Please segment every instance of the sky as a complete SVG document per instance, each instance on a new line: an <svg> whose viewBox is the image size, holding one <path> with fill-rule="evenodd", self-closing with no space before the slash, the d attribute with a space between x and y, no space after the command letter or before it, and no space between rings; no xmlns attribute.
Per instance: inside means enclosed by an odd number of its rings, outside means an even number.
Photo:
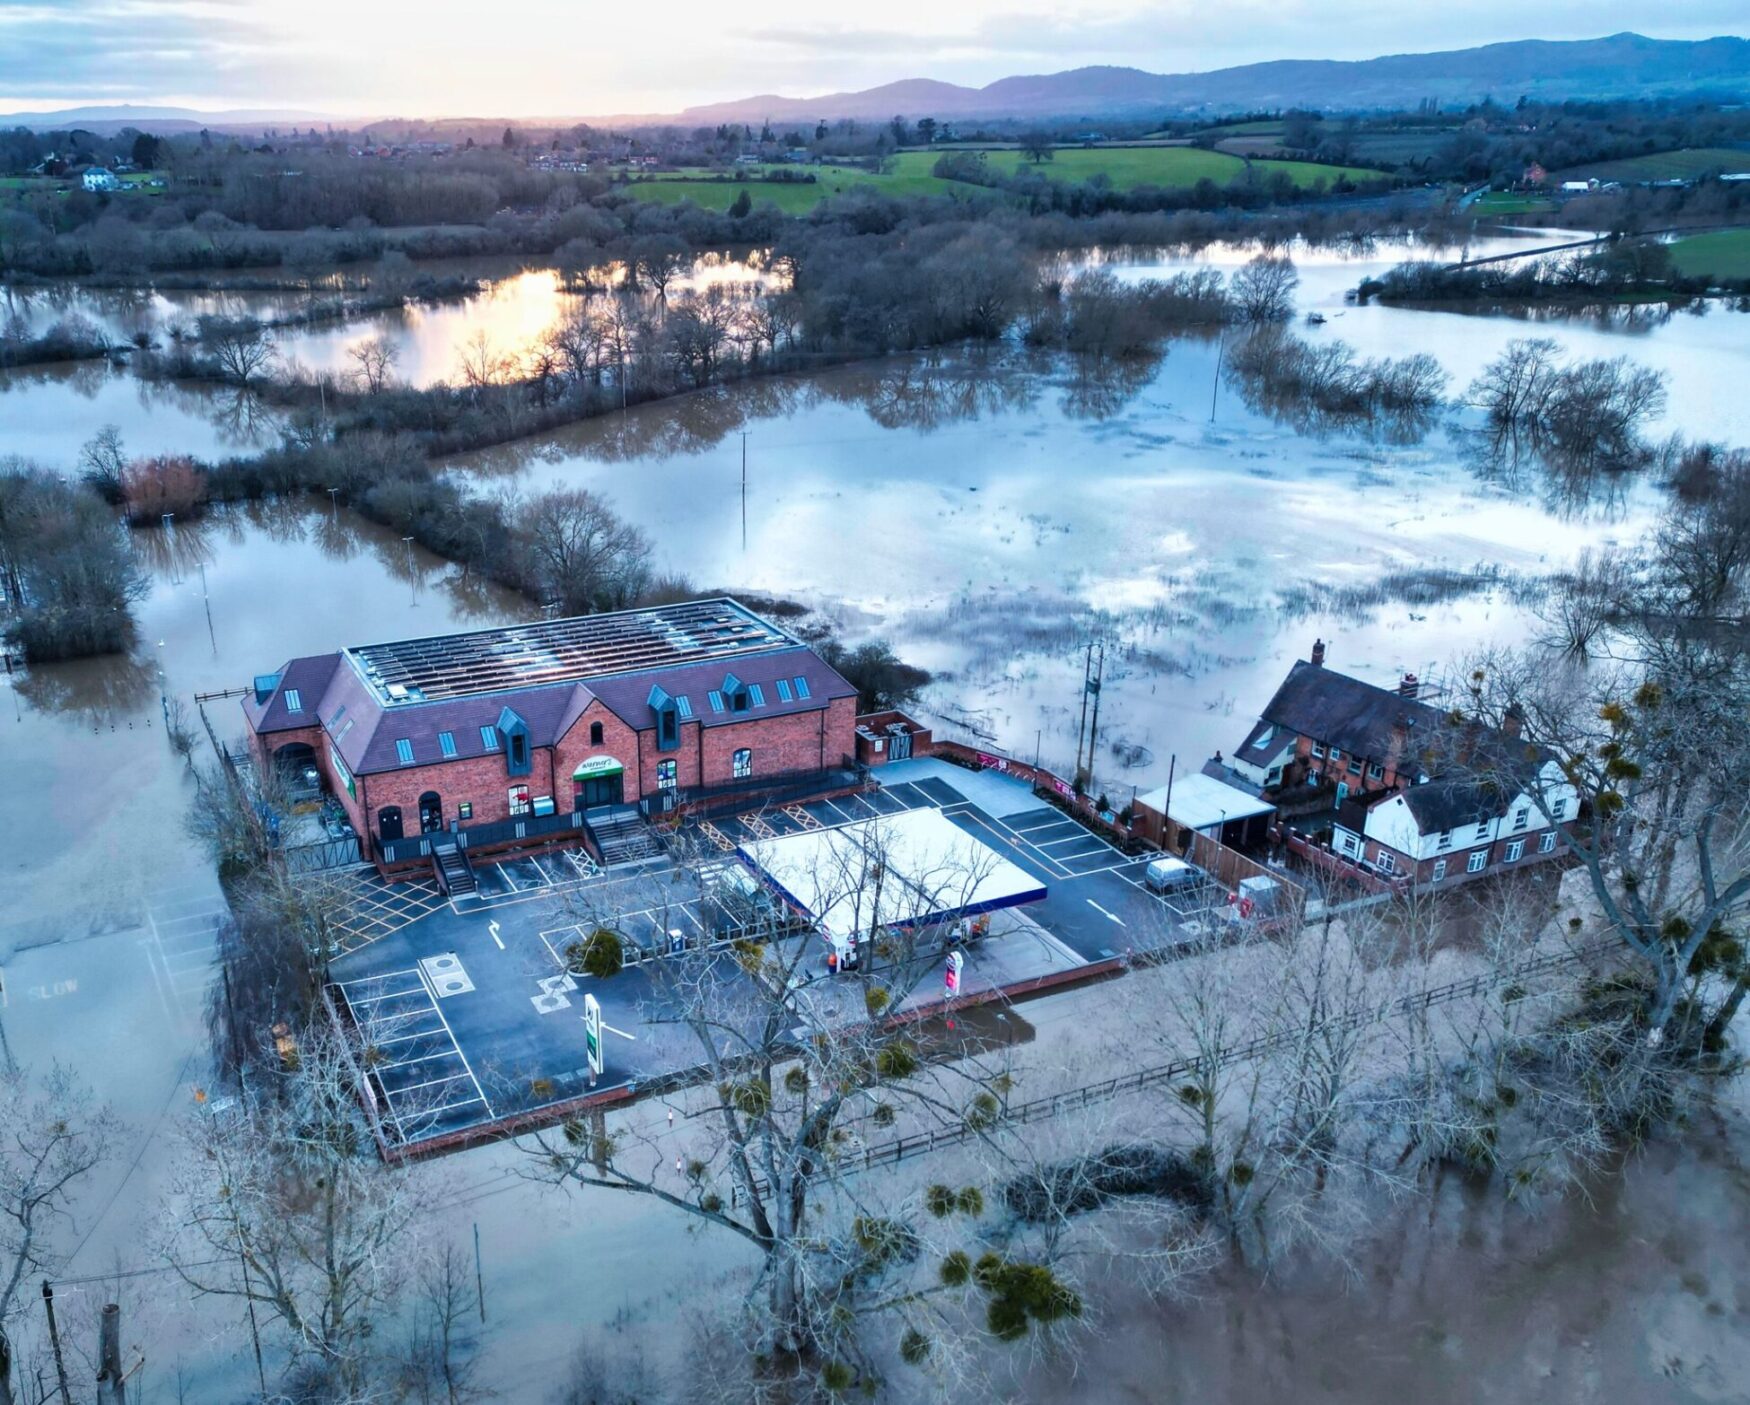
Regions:
<svg viewBox="0 0 1750 1405"><path fill-rule="evenodd" d="M1111 63L1164 72L1200 71L1277 58L1363 58L1524 38L1587 38L1630 29L1665 39L1744 32L1745 0L1543 0L1533 8L1518 0L1192 0L894 0L857 10L813 0L762 0L750 5L694 0L642 5L583 0L30 0L0 0L0 112L131 103L222 109L296 108L340 116L568 116L674 112L689 105L766 93L801 97L921 76L977 86L1005 76Z"/></svg>

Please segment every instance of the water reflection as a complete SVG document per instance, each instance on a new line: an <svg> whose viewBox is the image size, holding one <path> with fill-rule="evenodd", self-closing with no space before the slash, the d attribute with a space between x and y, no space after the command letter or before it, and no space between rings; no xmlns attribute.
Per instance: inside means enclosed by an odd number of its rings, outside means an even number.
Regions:
<svg viewBox="0 0 1750 1405"><path fill-rule="evenodd" d="M137 715L158 692L157 662L145 653L117 655L34 668L14 680L19 699L32 710L65 716L92 729L144 726L144 720Z"/></svg>

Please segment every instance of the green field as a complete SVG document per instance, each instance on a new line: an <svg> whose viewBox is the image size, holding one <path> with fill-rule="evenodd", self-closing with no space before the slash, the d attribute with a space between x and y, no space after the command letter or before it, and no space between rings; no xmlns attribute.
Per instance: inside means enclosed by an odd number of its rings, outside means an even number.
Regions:
<svg viewBox="0 0 1750 1405"><path fill-rule="evenodd" d="M1738 172L1750 170L1750 151L1722 148L1686 149L1582 166L1559 172L1551 179L1560 180L1597 178L1602 181L1634 182L1693 178L1714 171Z"/></svg>
<svg viewBox="0 0 1750 1405"><path fill-rule="evenodd" d="M1470 208L1477 215L1509 215L1548 211L1554 209L1554 203L1546 198L1510 192L1490 191L1480 195Z"/></svg>
<svg viewBox="0 0 1750 1405"><path fill-rule="evenodd" d="M899 197L922 195L978 195L984 187L935 177L932 170L942 152L904 151L892 159L889 173L878 175L861 169L831 166L806 168L817 178L811 183L766 182L755 178L767 169L795 171L798 167L746 168L747 181L715 177L702 170L682 170L632 182L624 188L637 198L672 204L689 199L704 208L726 210L744 189L756 204L769 201L788 213L803 213L830 196L866 187ZM1246 161L1221 153L1186 147L1060 148L1052 160L1036 166L1016 149L989 150L991 168L1001 174L1030 169L1051 180L1082 181L1103 173L1118 190L1150 185L1166 188L1186 188L1206 177L1224 186L1248 170ZM1380 173L1365 169L1261 158L1250 163L1250 170L1261 178L1280 171L1304 189L1347 176L1355 182L1378 178Z"/></svg>
<svg viewBox="0 0 1750 1405"><path fill-rule="evenodd" d="M1705 276L1723 280L1750 279L1750 228L1713 231L1676 240L1670 247L1674 266L1681 275L1688 277Z"/></svg>
<svg viewBox="0 0 1750 1405"><path fill-rule="evenodd" d="M1189 187L1206 177L1224 186L1246 171L1247 163L1237 157L1191 147L1102 147L1057 149L1052 160L1036 165L1020 153L1011 151L990 152L991 168L1004 172L1033 168L1048 179L1082 181L1103 173L1118 190L1147 185L1169 188ZM1307 188L1322 180L1329 184L1346 175L1356 182L1379 177L1376 171L1283 160L1253 160L1250 168L1261 176L1280 171L1289 175L1298 187ZM932 153L919 151L900 154L894 161L896 174L929 173L936 159Z"/></svg>

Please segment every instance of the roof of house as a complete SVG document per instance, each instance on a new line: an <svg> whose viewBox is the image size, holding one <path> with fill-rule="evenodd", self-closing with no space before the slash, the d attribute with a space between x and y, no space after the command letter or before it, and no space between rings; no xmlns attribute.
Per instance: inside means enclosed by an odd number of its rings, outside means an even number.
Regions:
<svg viewBox="0 0 1750 1405"><path fill-rule="evenodd" d="M1423 748L1417 743L1425 738L1430 744L1446 719L1443 711L1427 703L1302 660L1295 663L1262 714L1260 726L1273 725L1366 759L1381 760L1394 755L1415 755ZM1245 745L1256 751L1259 728L1254 728ZM1241 759L1252 760L1254 756L1242 748Z"/></svg>
<svg viewBox="0 0 1750 1405"><path fill-rule="evenodd" d="M1447 831L1493 819L1500 815L1511 798L1500 786L1487 778L1471 777L1443 777L1405 790L1400 793L1422 833L1427 834Z"/></svg>
<svg viewBox="0 0 1750 1405"><path fill-rule="evenodd" d="M528 681L500 688L456 687L431 661L444 656L441 639L408 641L416 650L380 645L291 660L282 668L265 699L245 697L244 710L258 734L320 725L348 768L359 775L499 753L501 715L508 709L527 726L531 748L552 746L598 701L636 731L656 727L653 687L674 701L682 722L708 727L822 709L835 700L855 696L857 690L808 648L731 601L712 601L704 615L673 607L644 612L642 624L620 623L590 637L582 631L549 631L541 624L453 636L466 642L453 652L470 680L523 673ZM582 677L574 672L584 661L602 658L640 660L666 655L672 661ZM662 637L664 619L683 630L700 619L726 621L730 632L713 639L701 625L686 639ZM366 658L415 661L406 672L367 671ZM723 686L731 677L745 689L748 708L737 713ZM629 642L629 652L595 652L595 641L617 638ZM298 690L302 709L290 711L287 693ZM544 640L557 663L534 654ZM391 693L391 677L405 691Z"/></svg>

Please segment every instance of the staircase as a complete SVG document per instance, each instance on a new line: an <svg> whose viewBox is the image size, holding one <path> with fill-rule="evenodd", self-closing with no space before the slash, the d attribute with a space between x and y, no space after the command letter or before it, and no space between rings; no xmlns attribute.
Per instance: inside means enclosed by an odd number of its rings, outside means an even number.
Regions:
<svg viewBox="0 0 1750 1405"><path fill-rule="evenodd" d="M452 897L475 893L477 889L477 881L465 853L452 841L446 844L434 843L432 855L435 875L441 889Z"/></svg>
<svg viewBox="0 0 1750 1405"><path fill-rule="evenodd" d="M635 806L620 806L589 812L587 819L588 827L600 852L603 868L638 861L661 855L662 847L655 833Z"/></svg>

